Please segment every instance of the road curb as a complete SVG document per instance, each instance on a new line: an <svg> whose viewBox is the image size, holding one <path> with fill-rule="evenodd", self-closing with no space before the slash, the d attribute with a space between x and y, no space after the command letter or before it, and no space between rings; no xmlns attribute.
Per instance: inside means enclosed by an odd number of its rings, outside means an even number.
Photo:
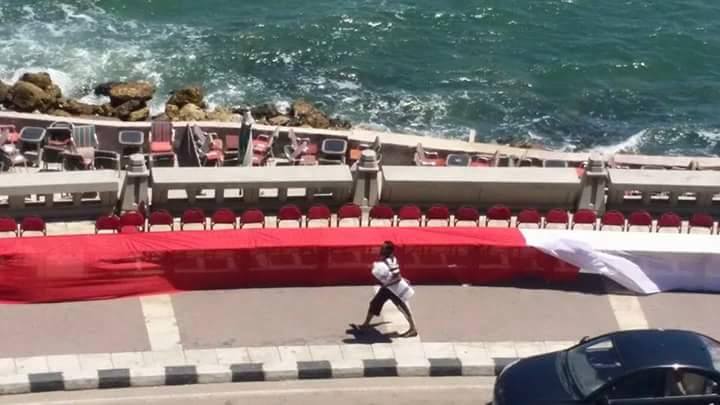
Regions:
<svg viewBox="0 0 720 405"><path fill-rule="evenodd" d="M61 391L201 384L261 381L270 381L320 379L426 376L432 377L465 376L469 377L478 376L491 377L496 376L516 358L488 358L482 360L454 358L404 359L398 360L393 358L379 359L321 361L283 361L263 363L242 363L225 366L211 366L187 364L162 367L149 367L126 369L74 370L39 373L22 374L0 377L0 395Z"/></svg>

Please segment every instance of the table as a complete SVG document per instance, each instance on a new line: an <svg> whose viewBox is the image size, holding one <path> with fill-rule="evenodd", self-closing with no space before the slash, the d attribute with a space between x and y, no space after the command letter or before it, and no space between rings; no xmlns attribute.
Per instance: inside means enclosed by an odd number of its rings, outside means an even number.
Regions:
<svg viewBox="0 0 720 405"><path fill-rule="evenodd" d="M469 166L471 160L469 155L465 154L460 154L452 153L447 155L446 162L446 166L458 166L462 167Z"/></svg>

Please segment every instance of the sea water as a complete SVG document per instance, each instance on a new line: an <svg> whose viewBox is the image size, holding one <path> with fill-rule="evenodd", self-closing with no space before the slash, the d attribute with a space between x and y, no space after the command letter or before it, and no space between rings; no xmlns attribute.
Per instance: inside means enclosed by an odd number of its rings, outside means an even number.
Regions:
<svg viewBox="0 0 720 405"><path fill-rule="evenodd" d="M377 129L465 139L475 133L478 141L531 142L562 150L624 150L652 153L714 154L720 151L720 0L371 0L201 0L0 0L0 79L10 83L26 70L48 70L67 95L101 103L92 93L93 85L110 80L149 80L158 86L152 109L161 113L169 91L191 83L204 86L210 105L233 105L272 102L285 107L294 99L305 97L329 112L351 120L355 125Z"/></svg>

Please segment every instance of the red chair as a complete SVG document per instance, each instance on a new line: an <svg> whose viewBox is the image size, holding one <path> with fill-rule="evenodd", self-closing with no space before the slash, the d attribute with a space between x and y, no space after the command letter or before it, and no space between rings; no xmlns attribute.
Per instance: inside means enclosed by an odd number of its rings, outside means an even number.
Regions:
<svg viewBox="0 0 720 405"><path fill-rule="evenodd" d="M417 221L419 227L422 225L422 212L418 206L414 205L404 205L399 211L397 215L396 225L400 227L401 221Z"/></svg>
<svg viewBox="0 0 720 405"><path fill-rule="evenodd" d="M306 215L306 227L310 226L309 225L310 221L318 221L322 220L327 222L327 226L331 228L331 211L326 205L322 204L317 204L310 207Z"/></svg>
<svg viewBox="0 0 720 405"><path fill-rule="evenodd" d="M265 218L264 214L261 210L257 209L248 209L241 214L239 221L239 227L242 228L246 225L253 224L260 224L265 229Z"/></svg>
<svg viewBox="0 0 720 405"><path fill-rule="evenodd" d="M282 221L297 221L299 227L302 227L302 212L297 206L292 204L288 204L280 208L277 215L276 222L276 226L279 227Z"/></svg>
<svg viewBox="0 0 720 405"><path fill-rule="evenodd" d="M582 225L591 225L593 230L596 230L597 224L597 217L596 213L592 210L588 209L578 209L573 216L572 221L571 229L575 229L575 226L579 224Z"/></svg>
<svg viewBox="0 0 720 405"><path fill-rule="evenodd" d="M442 221L446 222L446 226L450 226L450 213L448 207L443 205L434 205L429 208L425 215L425 226L427 227L429 221L434 220Z"/></svg>
<svg viewBox="0 0 720 405"><path fill-rule="evenodd" d="M110 215L108 216L104 216L97 219L95 223L95 234L97 234L101 231L110 231L113 233L117 233L120 229L120 218L116 215Z"/></svg>
<svg viewBox="0 0 720 405"><path fill-rule="evenodd" d="M710 235L713 233L714 222L714 218L710 215L706 213L696 213L691 216L688 225L688 233L691 233L694 228L701 228L708 229Z"/></svg>
<svg viewBox="0 0 720 405"><path fill-rule="evenodd" d="M509 227L511 223L511 219L512 215L511 210L507 206L501 205L495 205L488 210L486 217L485 226L487 227L490 221L503 221L507 222L507 226Z"/></svg>
<svg viewBox="0 0 720 405"><path fill-rule="evenodd" d="M670 228L672 229L676 229L678 233L682 233L682 219L676 214L672 212L664 212L658 220L656 230L659 233L662 229L666 229Z"/></svg>
<svg viewBox="0 0 720 405"><path fill-rule="evenodd" d="M536 226L539 230L542 226L542 218L539 212L535 209L524 209L517 215L516 220L516 227L520 227L522 225L532 225Z"/></svg>
<svg viewBox="0 0 720 405"><path fill-rule="evenodd" d="M368 226L371 226L373 220L390 220L390 226L392 226L394 221L395 215L393 209L387 205L383 204L379 204L372 207L369 213Z"/></svg>
<svg viewBox="0 0 720 405"><path fill-rule="evenodd" d="M601 218L600 225L600 231L606 226L616 226L621 228L620 231L625 231L626 227L626 220L624 215L620 212L615 210L611 210L606 212Z"/></svg>
<svg viewBox="0 0 720 405"><path fill-rule="evenodd" d="M480 223L480 213L476 208L464 206L457 209L455 213L454 220L455 227L460 222L474 222L477 227Z"/></svg>
<svg viewBox="0 0 720 405"><path fill-rule="evenodd" d="M231 209L226 208L222 208L213 213L211 220L211 230L214 229L215 224L232 225L233 229L237 229L237 218L235 214Z"/></svg>
<svg viewBox="0 0 720 405"><path fill-rule="evenodd" d="M170 229L170 231L174 231L174 219L172 215L166 210L161 209L161 210L152 211L148 219L148 226L147 228L149 232L153 226L168 226Z"/></svg>
<svg viewBox="0 0 720 405"><path fill-rule="evenodd" d="M15 236L19 236L18 225L15 219L7 217L0 217L0 232L6 233L7 232L11 232L15 234Z"/></svg>
<svg viewBox="0 0 720 405"><path fill-rule="evenodd" d="M184 211L181 217L181 222L180 226L181 231L184 230L185 225L197 224L202 225L204 231L206 228L206 218L205 214L203 210L198 208L191 208Z"/></svg>
<svg viewBox="0 0 720 405"><path fill-rule="evenodd" d="M23 237L25 232L41 232L43 235L47 235L46 229L46 225L45 221L41 218L36 216L29 216L22 219L20 226L20 236Z"/></svg>
<svg viewBox="0 0 720 405"><path fill-rule="evenodd" d="M121 233L126 233L133 232L132 228L135 232L140 231L144 231L145 225L145 219L143 215L136 211L129 211L124 213L120 217L120 229Z"/></svg>
<svg viewBox="0 0 720 405"><path fill-rule="evenodd" d="M175 132L172 122L166 121L159 121L157 120L152 122L149 134L150 155L150 162L151 166L156 160L164 159L165 160L174 161L175 157L173 150L173 145L175 138Z"/></svg>
<svg viewBox="0 0 720 405"><path fill-rule="evenodd" d="M349 219L357 219L360 227L362 226L362 212L361 208L357 205L352 203L348 203L339 208L337 214L337 219L336 226L339 227L342 220Z"/></svg>
<svg viewBox="0 0 720 405"><path fill-rule="evenodd" d="M548 225L563 225L566 230L569 226L569 215L566 210L558 209L552 209L546 214L545 219L544 228L547 228Z"/></svg>
<svg viewBox="0 0 720 405"><path fill-rule="evenodd" d="M652 232L652 218L650 214L646 211L640 210L642 211L637 211L633 212L629 215L628 220L627 230L629 231L634 226L647 227L649 232Z"/></svg>

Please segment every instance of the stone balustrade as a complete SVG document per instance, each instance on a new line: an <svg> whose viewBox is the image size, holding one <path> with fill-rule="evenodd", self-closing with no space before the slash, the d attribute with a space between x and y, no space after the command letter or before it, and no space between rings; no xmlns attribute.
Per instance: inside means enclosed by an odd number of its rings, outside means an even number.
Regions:
<svg viewBox="0 0 720 405"><path fill-rule="evenodd" d="M0 216L21 217L32 215L38 215L46 219L94 219L98 216L114 212L125 177L124 173L110 170L97 170L95 171L49 172L5 174L0 175Z"/></svg>
<svg viewBox="0 0 720 405"><path fill-rule="evenodd" d="M153 168L151 175L151 195L152 207L156 209L163 208L177 214L189 207L197 207L211 210L220 207L226 207L235 209L258 208L265 210L274 210L285 204L292 203L305 208L319 201L334 208L352 200L353 180L349 166L278 166L276 167L231 167L209 168Z"/></svg>
<svg viewBox="0 0 720 405"><path fill-rule="evenodd" d="M497 167L491 168L455 167L383 166L382 172L381 201L394 206L409 203L425 206L440 203L453 207L467 205L484 208L500 203L515 209L534 207L540 209L559 208L574 209L581 193L581 180L575 168L537 168L525 167L511 168Z"/></svg>
<svg viewBox="0 0 720 405"><path fill-rule="evenodd" d="M607 209L615 209L626 211L641 209L654 213L669 211L686 214L696 212L720 213L720 201L714 200L714 196L720 194L720 172L714 171L656 170L608 169Z"/></svg>
<svg viewBox="0 0 720 405"><path fill-rule="evenodd" d="M131 173L103 170L89 171L0 174L0 216L21 217L35 214L47 219L92 219L118 208L131 209L141 201L150 200L152 209L166 209L177 215L191 207L204 208L208 214L221 207L236 209L259 208L269 213L286 204L293 203L305 209L316 203L322 203L334 209L349 201L368 206L380 202L396 207L411 203L426 208L434 204L444 204L452 208L467 205L484 210L495 204L505 204L515 211L525 208L547 209L560 208L571 210L590 208L602 213L610 209L626 212L642 209L655 214L671 210L685 216L695 211L720 215L720 172L705 171L606 169L600 162L592 160L585 172L572 168L498 167L490 168L464 167L435 167L358 165L354 173L346 166L287 166L265 167L177 168L153 168L146 182L146 172Z"/></svg>

